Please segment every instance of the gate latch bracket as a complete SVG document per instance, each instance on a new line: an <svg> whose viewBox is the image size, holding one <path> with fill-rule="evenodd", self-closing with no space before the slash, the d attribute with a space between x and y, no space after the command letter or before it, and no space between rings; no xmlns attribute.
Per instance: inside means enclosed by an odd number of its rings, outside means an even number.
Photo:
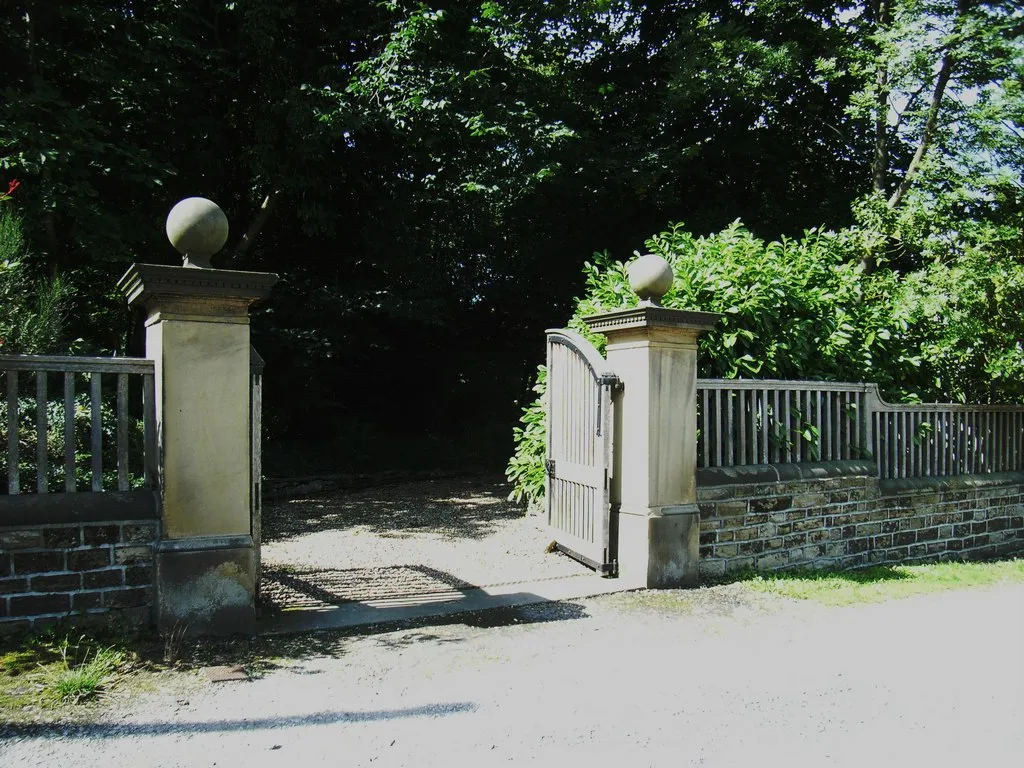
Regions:
<svg viewBox="0 0 1024 768"><path fill-rule="evenodd" d="M545 471L548 477L555 477L555 471L556 463L554 459L546 459L545 464Z"/></svg>

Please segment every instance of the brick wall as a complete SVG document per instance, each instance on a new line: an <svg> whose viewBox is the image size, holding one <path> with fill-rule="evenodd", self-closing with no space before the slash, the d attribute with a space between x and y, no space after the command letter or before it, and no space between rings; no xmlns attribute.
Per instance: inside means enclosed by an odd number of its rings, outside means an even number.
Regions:
<svg viewBox="0 0 1024 768"><path fill-rule="evenodd" d="M153 603L153 543L158 537L158 523L154 520L111 521L0 527L0 632L51 626L67 619L75 621L110 620L134 625L150 623Z"/></svg>
<svg viewBox="0 0 1024 768"><path fill-rule="evenodd" d="M775 479L756 478L735 476L726 484L705 476L697 490L701 516L700 537L701 575L712 577L748 568L763 571L797 567L814 567L848 569L884 563L902 563L1024 555L1024 474L1012 474L911 481L883 481L867 474Z"/></svg>

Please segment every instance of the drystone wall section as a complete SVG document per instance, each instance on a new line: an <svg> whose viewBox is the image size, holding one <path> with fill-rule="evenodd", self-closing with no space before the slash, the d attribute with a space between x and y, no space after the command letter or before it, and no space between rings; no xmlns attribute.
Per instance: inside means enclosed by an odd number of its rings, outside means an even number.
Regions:
<svg viewBox="0 0 1024 768"><path fill-rule="evenodd" d="M1024 555L1024 474L1011 474L924 481L882 481L867 475L845 476L699 485L701 575L711 578L746 569L765 571L799 567L850 569L872 565Z"/></svg>
<svg viewBox="0 0 1024 768"><path fill-rule="evenodd" d="M153 544L158 538L158 521L131 520L57 524L34 526L0 527L0 633L29 629L42 629L64 622L112 622L133 626L151 623L153 607Z"/></svg>

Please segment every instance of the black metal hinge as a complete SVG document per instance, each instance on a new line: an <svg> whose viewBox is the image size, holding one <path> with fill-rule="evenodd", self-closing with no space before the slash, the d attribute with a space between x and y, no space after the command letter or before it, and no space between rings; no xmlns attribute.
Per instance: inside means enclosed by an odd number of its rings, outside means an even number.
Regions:
<svg viewBox="0 0 1024 768"><path fill-rule="evenodd" d="M545 471L548 477L555 477L555 468L556 464L554 459L547 459L545 462Z"/></svg>

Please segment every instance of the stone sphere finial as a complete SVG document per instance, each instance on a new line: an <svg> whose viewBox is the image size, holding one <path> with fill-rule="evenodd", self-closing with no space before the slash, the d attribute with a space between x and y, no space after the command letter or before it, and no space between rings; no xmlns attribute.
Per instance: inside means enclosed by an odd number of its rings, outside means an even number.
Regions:
<svg viewBox="0 0 1024 768"><path fill-rule="evenodd" d="M668 262L660 256L653 254L648 254L639 257L628 264L627 273L631 288L639 296L641 305L650 306L660 306L660 300L672 287L674 276L672 269Z"/></svg>
<svg viewBox="0 0 1024 768"><path fill-rule="evenodd" d="M184 257L184 266L211 269L210 258L222 248L228 237L229 227L227 218L219 206L212 201L201 197L191 197L180 201L171 209L166 221L166 233L171 243Z"/></svg>

